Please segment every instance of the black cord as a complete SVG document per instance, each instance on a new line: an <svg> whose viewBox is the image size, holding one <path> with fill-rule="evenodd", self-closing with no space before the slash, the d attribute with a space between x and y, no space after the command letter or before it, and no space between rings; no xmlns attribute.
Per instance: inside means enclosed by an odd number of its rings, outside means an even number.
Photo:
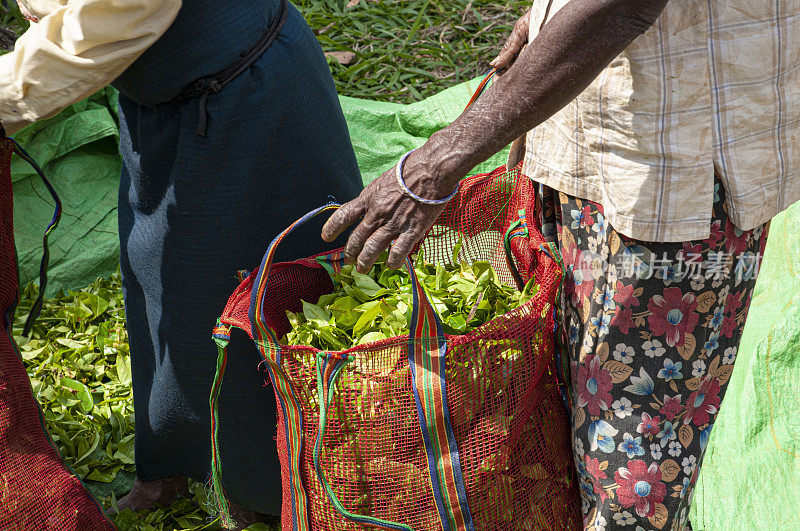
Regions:
<svg viewBox="0 0 800 531"><path fill-rule="evenodd" d="M60 199L55 190L50 183L39 166L35 161L20 145L16 140L11 139L15 146L14 150L19 157L30 164L42 180L55 203L55 208L52 220L45 231L43 237L43 253L39 271L39 292L37 297L26 320L22 333L23 337L28 337L32 327L35 321L41 313L47 281L47 271L49 263L49 248L48 241L50 233L56 228L60 220L62 208Z"/></svg>

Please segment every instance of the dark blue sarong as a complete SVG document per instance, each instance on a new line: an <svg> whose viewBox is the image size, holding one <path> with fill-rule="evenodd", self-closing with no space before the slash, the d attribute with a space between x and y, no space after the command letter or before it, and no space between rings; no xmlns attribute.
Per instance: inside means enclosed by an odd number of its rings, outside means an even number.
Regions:
<svg viewBox="0 0 800 531"><path fill-rule="evenodd" d="M210 333L236 283L235 271L257 267L270 239L297 218L333 197L341 203L355 197L362 187L359 172L328 66L316 40L301 16L292 6L279 37L252 67L207 100L208 125L205 138L196 135L199 109L196 98L171 104L174 90L159 97L162 101L148 101L140 87L162 87L174 81L171 76L210 74L173 60L168 73L148 65L166 59L153 49L128 73L116 84L120 87L122 174L119 199L121 260L133 370L137 474L144 482L179 473L204 482L210 466L210 425L208 400L215 369L216 351ZM220 439L224 486L231 500L261 513L279 514L281 498L280 472L275 443L276 415L274 396L266 375L258 370L260 358L248 337L234 331L220 404ZM299 231L278 250L281 259L299 258L333 247L319 238L322 221ZM277 4L253 0L253 9L263 8L263 30L277 11ZM234 50L236 55L249 48L260 35L253 33ZM163 38L173 46L182 41L174 31ZM181 16L191 16L192 2L185 2ZM219 41L208 43L210 54L216 46L229 47ZM203 7L220 4L194 1Z"/></svg>

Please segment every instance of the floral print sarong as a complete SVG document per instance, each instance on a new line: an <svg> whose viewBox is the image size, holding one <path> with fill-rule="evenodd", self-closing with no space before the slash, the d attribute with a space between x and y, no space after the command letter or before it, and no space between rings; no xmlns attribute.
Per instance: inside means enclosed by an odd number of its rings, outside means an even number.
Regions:
<svg viewBox="0 0 800 531"><path fill-rule="evenodd" d="M692 492L711 431L734 367L736 355L768 233L768 224L743 233L728 219L723 187L717 178L711 233L707 240L678 243L651 243L631 240L616 232L604 217L602 206L541 187L539 211L544 235L559 246L567 270L563 295L563 339L569 351L572 399L573 451L579 476L585 528L592 530L627 529L635 531L690 528L687 518Z"/></svg>

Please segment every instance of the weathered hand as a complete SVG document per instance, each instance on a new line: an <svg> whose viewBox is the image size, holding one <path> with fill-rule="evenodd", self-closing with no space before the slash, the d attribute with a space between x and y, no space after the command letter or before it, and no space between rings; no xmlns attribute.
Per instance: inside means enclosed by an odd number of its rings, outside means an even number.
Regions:
<svg viewBox="0 0 800 531"><path fill-rule="evenodd" d="M394 167L368 185L357 198L345 204L331 215L322 230L322 239L331 242L361 217L361 221L352 232L345 247L344 257L347 262L355 264L358 272L365 273L369 271L380 254L391 244L388 265L393 268L399 268L418 242L439 216L446 205L431 206L419 203L407 195L397 183ZM415 162L413 153L405 162L403 172L406 184L418 196L433 199L445 198L452 190L439 189L443 185L436 185L419 163Z"/></svg>
<svg viewBox="0 0 800 531"><path fill-rule="evenodd" d="M517 21L511 34L506 41L500 53L489 65L499 70L503 69L511 65L524 47L528 43L531 9L529 9L522 18Z"/></svg>

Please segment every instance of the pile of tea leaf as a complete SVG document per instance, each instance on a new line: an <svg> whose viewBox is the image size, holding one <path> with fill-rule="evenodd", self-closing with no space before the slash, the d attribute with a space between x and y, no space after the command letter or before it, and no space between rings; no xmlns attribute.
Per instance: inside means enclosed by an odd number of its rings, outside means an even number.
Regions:
<svg viewBox="0 0 800 531"><path fill-rule="evenodd" d="M303 312L286 312L292 329L281 342L291 345L307 345L323 350L340 350L401 335L406 335L413 307L411 280L407 270L391 269L386 265L388 254L384 252L369 273L361 274L351 265L345 265L339 273L332 273L334 291L321 297L316 303L303 301ZM479 261L469 264L455 260L448 264L428 264L421 253L414 260L416 273L441 321L444 333L454 335L469 333L487 322L520 306L534 296L538 287L532 280L521 291L502 283L488 262Z"/></svg>
<svg viewBox="0 0 800 531"><path fill-rule="evenodd" d="M47 299L29 339L19 335L39 291L31 282L22 288L14 321L14 330L21 357L31 381L33 393L41 405L46 427L66 463L102 503L105 510L112 508L118 498L129 492L134 476L134 422L130 358L120 275L118 271L108 279L99 279L81 290L62 293ZM180 499L169 507L156 506L152 511L135 511L128 509L113 517L120 531L157 531L201 529L218 529L212 509L207 503L204 485L192 481L190 499Z"/></svg>

